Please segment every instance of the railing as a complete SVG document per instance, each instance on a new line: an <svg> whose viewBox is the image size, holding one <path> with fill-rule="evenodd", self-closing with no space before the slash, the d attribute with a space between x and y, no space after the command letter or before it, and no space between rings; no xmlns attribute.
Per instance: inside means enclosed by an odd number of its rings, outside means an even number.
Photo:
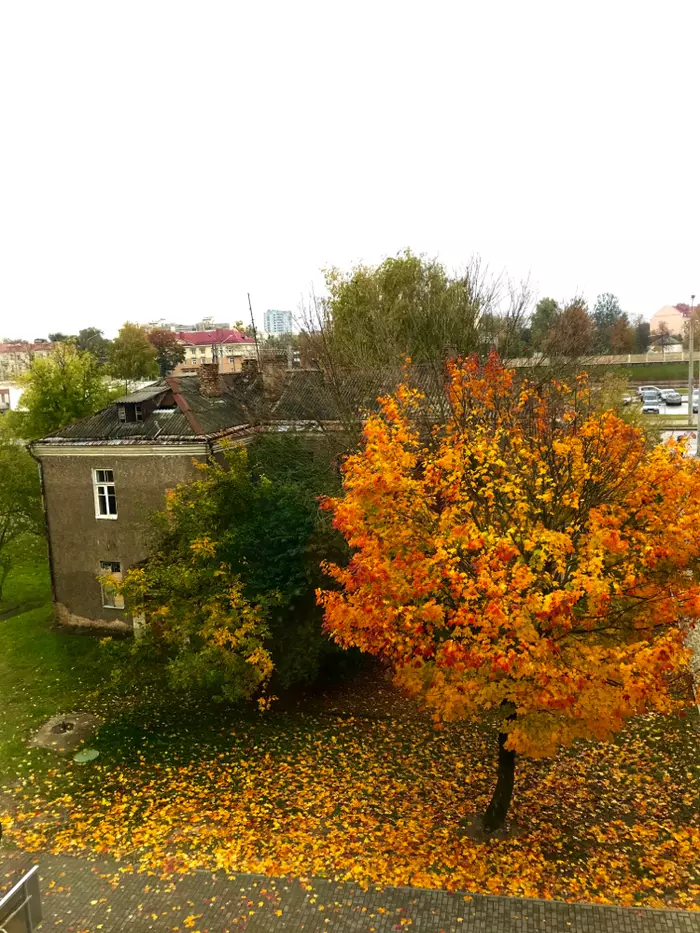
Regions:
<svg viewBox="0 0 700 933"><path fill-rule="evenodd" d="M11 890L0 899L0 933L34 933L43 918L41 906L38 871L38 866L34 865L14 886Z"/></svg>
<svg viewBox="0 0 700 933"><path fill-rule="evenodd" d="M588 365L610 365L615 364L620 365L631 364L685 362L689 362L689 355L687 351L668 352L664 353L660 351L651 351L643 354L602 355L579 358L579 361ZM529 367L541 365L548 365L549 361L547 357L536 353L533 357L517 358L509 360L509 364L515 367Z"/></svg>

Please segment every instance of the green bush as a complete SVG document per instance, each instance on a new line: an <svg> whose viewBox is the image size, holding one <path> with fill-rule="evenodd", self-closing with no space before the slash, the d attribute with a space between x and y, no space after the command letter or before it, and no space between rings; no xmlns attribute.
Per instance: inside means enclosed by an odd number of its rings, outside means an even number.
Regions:
<svg viewBox="0 0 700 933"><path fill-rule="evenodd" d="M228 700L251 698L269 685L272 690L313 682L321 670L334 671L334 657L343 653L322 633L320 612L315 603L315 588L321 584L321 560L344 561L345 544L319 506L319 496L337 493L341 480L332 452L321 438L315 440L289 435L256 438L248 448L230 448L220 462L210 462L194 482L181 485L169 495L166 510L155 516L151 558L127 576L125 588L130 607L146 616L147 636L133 644L131 650L149 661L156 657L165 661L173 688L199 687ZM272 673L266 668L271 657Z"/></svg>

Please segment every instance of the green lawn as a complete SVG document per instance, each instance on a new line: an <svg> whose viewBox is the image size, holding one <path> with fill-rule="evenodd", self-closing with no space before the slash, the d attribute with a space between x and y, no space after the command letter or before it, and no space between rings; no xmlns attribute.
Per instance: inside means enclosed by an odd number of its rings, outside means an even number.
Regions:
<svg viewBox="0 0 700 933"><path fill-rule="evenodd" d="M619 376L623 376L630 382L645 384L662 384L669 381L676 382L688 379L688 362L655 362L650 363L623 365L599 365L591 364L586 367L590 375L594 380L601 379L608 373L612 372Z"/></svg>
<svg viewBox="0 0 700 933"><path fill-rule="evenodd" d="M105 673L101 650L96 637L58 631L53 626L48 569L45 561L39 560L10 572L0 608L0 614L28 604L31 608L0 620L0 785L56 762L51 753L41 749L27 749L23 741L50 716L85 706L85 694L96 686Z"/></svg>

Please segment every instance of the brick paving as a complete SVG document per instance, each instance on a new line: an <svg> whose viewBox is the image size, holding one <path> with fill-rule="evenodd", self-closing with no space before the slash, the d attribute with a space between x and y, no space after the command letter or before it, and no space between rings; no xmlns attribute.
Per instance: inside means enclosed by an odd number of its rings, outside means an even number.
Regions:
<svg viewBox="0 0 700 933"><path fill-rule="evenodd" d="M5 889L19 873L39 861L45 920L40 931L57 929L66 933L114 933L150 931L177 931L183 933L220 933L242 930L251 933L336 931L343 933L523 933L700 933L700 912L607 907L515 898L480 896L410 888L360 889L353 884L319 880L276 879L253 875L195 872L165 880L146 873L136 873L113 861L42 855L38 858L0 849L0 889Z"/></svg>

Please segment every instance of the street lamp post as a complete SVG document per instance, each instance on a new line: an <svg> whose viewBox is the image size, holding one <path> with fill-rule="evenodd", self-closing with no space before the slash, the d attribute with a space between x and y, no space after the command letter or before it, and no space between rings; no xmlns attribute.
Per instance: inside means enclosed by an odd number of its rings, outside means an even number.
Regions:
<svg viewBox="0 0 700 933"><path fill-rule="evenodd" d="M689 359L688 382L688 423L692 425L693 417L693 397L694 377L694 361L693 357L694 349L694 337L693 314L694 294L691 297L691 304L689 320Z"/></svg>

